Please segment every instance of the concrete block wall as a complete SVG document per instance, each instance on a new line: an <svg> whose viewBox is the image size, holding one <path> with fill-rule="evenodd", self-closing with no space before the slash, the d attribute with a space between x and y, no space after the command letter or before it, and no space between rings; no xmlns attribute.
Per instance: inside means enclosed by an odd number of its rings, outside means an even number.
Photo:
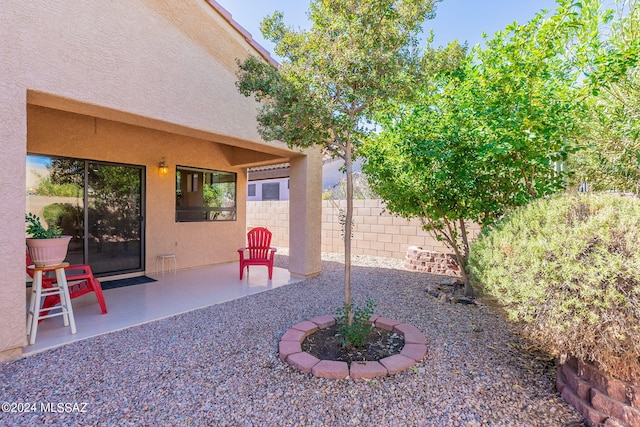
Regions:
<svg viewBox="0 0 640 427"><path fill-rule="evenodd" d="M390 214L384 211L384 202L376 199L367 199L363 200L354 200L354 221L352 247L352 254L365 255L401 259L405 259L409 247L414 246L429 251L440 253L451 253L452 251L421 228L420 220L415 219L410 221ZM247 227L265 226L274 233L272 244L277 247L289 247L288 220L288 201L259 201L257 202L247 202ZM344 244L342 236L342 227L339 220L340 210L346 210L346 200L325 200L322 204L322 240L321 244L323 252L344 253ZM475 226L471 230L471 238L478 234L479 229Z"/></svg>
<svg viewBox="0 0 640 427"><path fill-rule="evenodd" d="M271 245L275 247L284 248L289 248L289 201L247 201L246 221L248 230L255 227L266 227L273 233Z"/></svg>

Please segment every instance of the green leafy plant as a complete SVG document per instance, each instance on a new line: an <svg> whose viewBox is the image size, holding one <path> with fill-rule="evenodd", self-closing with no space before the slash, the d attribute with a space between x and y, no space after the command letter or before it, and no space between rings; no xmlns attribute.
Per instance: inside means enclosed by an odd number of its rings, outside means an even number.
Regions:
<svg viewBox="0 0 640 427"><path fill-rule="evenodd" d="M51 225L46 229L42 224L40 218L36 215L32 213L27 213L29 214L25 214L25 220L27 224L27 233L31 235L35 239L42 239L59 238L62 234L62 230L59 226L55 225Z"/></svg>
<svg viewBox="0 0 640 427"><path fill-rule="evenodd" d="M588 116L580 139L584 148L571 158L568 167L575 171L575 184L586 183L591 190L616 190L640 194L640 82L640 1L636 0L614 2L618 11L598 9L599 5L593 6L594 11L600 12L589 14L593 19L597 19L584 34L586 48L581 50L581 58L585 63L587 87L593 95L589 101ZM583 8L588 4L583 2Z"/></svg>
<svg viewBox="0 0 640 427"><path fill-rule="evenodd" d="M577 14L572 5L562 2L563 6L547 17L543 11L525 25L512 24L485 41L485 48L477 44L453 71L444 69L421 81L414 89L414 98L405 101L392 99L384 104L386 109L375 118L378 128L359 149L364 158L363 171L367 174L371 188L384 201L387 210L404 218L420 220L424 230L446 244L455 254L468 297L474 294L466 269L470 240L468 230L470 224L489 225L509 211L534 199L560 190L565 187L567 171L559 166L575 148L576 138L579 132L576 119L581 113L580 71L572 66L566 55L580 26L573 22Z"/></svg>
<svg viewBox="0 0 640 427"><path fill-rule="evenodd" d="M605 372L620 379L636 381L640 380L640 240L640 203L637 199L604 194L582 195L564 195L541 199L511 213L492 228L484 231L472 244L469 261L470 271L475 286L498 301L511 321L518 322L526 336L546 351L556 356L571 355L588 362L594 362Z"/></svg>
<svg viewBox="0 0 640 427"><path fill-rule="evenodd" d="M351 304L345 304L336 310L336 315L335 319L339 329L340 336L344 346L361 347L365 345L367 336L373 329L373 324L369 321L373 314L376 304L371 300L367 300L364 307L358 307Z"/></svg>

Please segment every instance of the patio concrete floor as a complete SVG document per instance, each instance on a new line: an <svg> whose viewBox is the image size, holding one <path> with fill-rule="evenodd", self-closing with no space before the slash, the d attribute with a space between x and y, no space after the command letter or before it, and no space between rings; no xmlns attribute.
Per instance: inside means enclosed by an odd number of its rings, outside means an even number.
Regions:
<svg viewBox="0 0 640 427"><path fill-rule="evenodd" d="M64 327L61 316L43 320L39 325L35 344L23 348L23 355L27 356L48 349L80 340L168 317L261 292L303 280L302 278L291 276L288 270L274 267L273 280L268 280L267 267L252 267L249 274L245 274L243 281L239 280L238 263L232 262L207 267L169 272L164 275L149 274L156 282L123 287L104 291L108 314L102 314L94 294L91 293L72 300L77 332L72 335L69 327ZM27 305L32 291L28 287Z"/></svg>

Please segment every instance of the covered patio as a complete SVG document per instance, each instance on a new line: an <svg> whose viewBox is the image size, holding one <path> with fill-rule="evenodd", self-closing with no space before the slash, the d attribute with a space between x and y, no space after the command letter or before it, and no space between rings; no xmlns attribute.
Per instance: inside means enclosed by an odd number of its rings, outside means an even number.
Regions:
<svg viewBox="0 0 640 427"><path fill-rule="evenodd" d="M50 223L63 224L64 234L74 236L66 262L90 265L96 276L111 276L153 274L158 254L175 254L180 270L175 279L203 269L236 261L236 249L244 245L248 226L262 226L246 222L247 168L285 163L290 163L290 233L288 247L293 249L288 267L290 274L311 277L320 273L321 155L318 149L295 150L278 141L264 141L259 134L255 117L259 103L240 94L235 87L237 60L252 55L277 64L215 1L177 2L139 1L107 3L95 0L81 3L65 0L46 7L26 2L13 3L0 17L0 25L11 35L5 44L13 66L0 76L0 85L11 90L0 91L3 107L0 117L3 146L0 155L0 180L3 192L0 254L4 262L0 285L4 289L0 307L0 361L14 360L47 346L48 325L66 335L54 319L45 320L37 334L36 349L26 345L24 272L25 214L30 211ZM81 300L73 302L78 314L78 335L71 340L211 304L196 286L208 286L206 275L174 283L175 289L158 292L166 299L153 299L146 291L167 285L170 276L152 284L106 292L109 315L92 315L84 321ZM239 285L234 267L229 267L231 281L222 281L222 273L211 273L234 292ZM107 329L90 329L94 317L96 322L114 324ZM195 306L181 305L179 298L192 296ZM112 303L112 297L123 294L121 303Z"/></svg>
<svg viewBox="0 0 640 427"><path fill-rule="evenodd" d="M267 269L263 267L252 267L241 281L238 277L238 262L215 265L149 276L158 281L112 289L104 290L108 313L101 314L94 294L90 293L74 299L72 304L78 333L72 335L69 327L64 327L62 317L46 319L38 325L36 344L24 347L23 356L29 356L39 352L77 341L146 323L276 288L303 280L303 278L293 275L286 269L275 267L272 280L268 279ZM27 288L27 303L32 289Z"/></svg>

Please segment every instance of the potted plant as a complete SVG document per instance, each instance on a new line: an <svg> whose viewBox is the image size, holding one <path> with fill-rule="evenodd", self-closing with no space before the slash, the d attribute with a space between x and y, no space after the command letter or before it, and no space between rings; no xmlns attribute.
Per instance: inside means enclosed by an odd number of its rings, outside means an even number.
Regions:
<svg viewBox="0 0 640 427"><path fill-rule="evenodd" d="M27 233L33 237L25 239L30 257L36 267L48 267L61 264L65 259L71 236L62 236L62 229L56 225L50 225L47 229L43 226L39 217L33 213L25 214L25 220L27 224Z"/></svg>

